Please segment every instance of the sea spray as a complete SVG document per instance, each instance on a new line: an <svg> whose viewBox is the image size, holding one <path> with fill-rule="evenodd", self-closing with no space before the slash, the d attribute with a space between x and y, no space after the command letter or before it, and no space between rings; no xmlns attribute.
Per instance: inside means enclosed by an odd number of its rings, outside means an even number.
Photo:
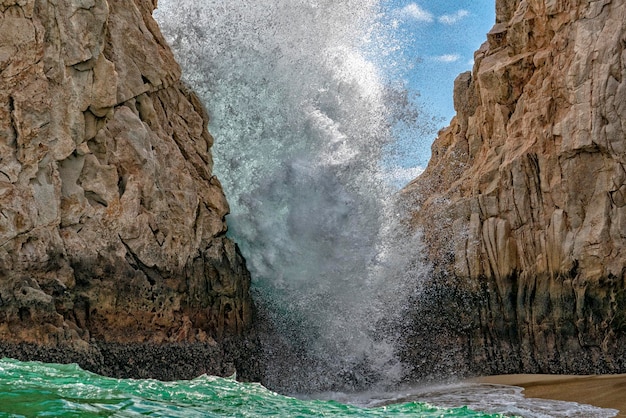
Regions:
<svg viewBox="0 0 626 418"><path fill-rule="evenodd" d="M216 171L231 203L230 233L240 245L254 279L255 299L268 330L264 339L266 369L264 380L270 387L292 392L342 388L355 389L378 383L399 382L409 368L398 361L394 342L401 327L380 328L381 320L399 309L414 288L421 265L398 255L419 252L419 245L413 237L389 238L399 211L393 204L393 190L384 158L399 126L414 126L419 115L403 87L388 81L394 65L389 63L390 52L399 46L381 23L381 7L375 0L281 0L177 1L161 0L155 15L183 67L186 81L200 94L211 116L210 130L217 139L213 151Z"/></svg>

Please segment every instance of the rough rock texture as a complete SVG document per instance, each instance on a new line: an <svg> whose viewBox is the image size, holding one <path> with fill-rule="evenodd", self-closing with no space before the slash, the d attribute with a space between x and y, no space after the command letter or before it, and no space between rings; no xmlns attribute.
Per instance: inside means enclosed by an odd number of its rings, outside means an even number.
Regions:
<svg viewBox="0 0 626 418"><path fill-rule="evenodd" d="M105 348L121 353L123 346L136 353L118 356L121 364L143 349L194 345L211 353L220 351L216 341L243 334L250 322L249 274L235 245L225 237L228 206L218 180L212 175L211 138L207 131L207 116L197 97L180 83L180 70L151 15L157 0L0 0L0 344L8 354L53 352L53 346L73 353L73 359L102 357ZM195 370L197 374L210 371L208 366ZM18 348L25 344L33 348L25 351Z"/></svg>
<svg viewBox="0 0 626 418"><path fill-rule="evenodd" d="M424 229L427 250L439 288L435 295L439 304L431 303L426 311L450 310L455 319L446 324L460 359L469 360L469 369L481 373L526 372L570 372L577 373L626 371L626 188L626 2L619 0L496 0L497 22L488 35L488 41L476 52L473 72L460 75L455 82L454 98L457 115L436 140L428 170L404 190L404 197L415 207L412 223Z"/></svg>

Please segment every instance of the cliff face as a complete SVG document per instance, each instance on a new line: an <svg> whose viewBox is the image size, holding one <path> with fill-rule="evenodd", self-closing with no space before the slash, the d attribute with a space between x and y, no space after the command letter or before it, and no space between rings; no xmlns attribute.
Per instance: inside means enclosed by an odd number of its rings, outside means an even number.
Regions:
<svg viewBox="0 0 626 418"><path fill-rule="evenodd" d="M473 72L460 75L455 82L454 98L457 115L434 143L432 160L424 174L404 189L404 197L414 206L413 225L424 229L428 257L438 281L464 300L448 302L462 306L461 322L454 332L472 369L479 372L590 372L625 371L626 318L626 3L615 0L496 0L497 22L488 35L488 41L476 52Z"/></svg>
<svg viewBox="0 0 626 418"><path fill-rule="evenodd" d="M50 353L53 347L65 347L79 360L90 357L91 367L102 371L102 350L123 347L165 347L172 344L193 344L218 352L215 340L242 334L250 322L249 274L235 245L225 236L228 207L219 182L212 174L211 138L207 131L207 116L196 96L180 83L180 70L151 15L157 0L61 0L53 2L33 0L5 0L0 2L0 342L6 353L20 355L28 344L32 353ZM196 369L189 373L220 372L220 365L213 361L218 370ZM118 358L122 364L131 353Z"/></svg>

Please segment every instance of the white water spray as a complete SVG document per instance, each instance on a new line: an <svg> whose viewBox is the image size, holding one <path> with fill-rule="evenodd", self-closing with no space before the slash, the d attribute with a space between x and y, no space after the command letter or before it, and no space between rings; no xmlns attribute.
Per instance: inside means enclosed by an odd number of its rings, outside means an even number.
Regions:
<svg viewBox="0 0 626 418"><path fill-rule="evenodd" d="M411 249L398 256L400 246L388 237L397 216L383 159L386 147L394 141L393 132L398 122L415 122L417 114L403 90L389 88L389 53L399 45L382 26L378 0L228 0L161 0L156 15L184 70L186 80L204 101L211 117L210 130L217 140L214 147L215 171L222 182L231 206L230 233L238 242L252 272L257 302L282 341L266 341L269 363L265 384L290 391L362 386L376 381L389 382L400 380L407 369L396 358L394 339L378 327L381 319L400 308L419 274L417 264L408 262L406 255L418 250L406 240L402 241ZM296 371L287 349L305 362ZM287 375L300 382L294 384Z"/></svg>

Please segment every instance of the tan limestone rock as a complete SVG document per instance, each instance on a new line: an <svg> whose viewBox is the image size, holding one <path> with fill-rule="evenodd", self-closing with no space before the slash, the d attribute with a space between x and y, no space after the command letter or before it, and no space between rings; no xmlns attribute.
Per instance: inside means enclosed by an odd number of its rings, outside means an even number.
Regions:
<svg viewBox="0 0 626 418"><path fill-rule="evenodd" d="M589 372L626 370L626 364L620 360L626 338L623 319L626 315L626 239L624 213L626 146L626 2L607 0L497 0L497 23L487 36L488 40L476 53L473 72L460 75L455 84L456 117L433 144L433 158L424 174L405 188L404 197L415 206L412 223L424 229L428 258L434 263L436 276L445 278L477 298L471 331L465 334L472 348L469 355L477 364L485 358L481 371Z"/></svg>
<svg viewBox="0 0 626 418"><path fill-rule="evenodd" d="M1 0L0 11L0 343L30 343L46 346L60 345L84 349L97 342L132 344L198 343L215 345L215 340L243 334L251 322L250 278L244 261L233 243L225 237L228 206L219 182L212 174L211 138L207 131L208 116L196 96L180 83L180 69L151 15L156 3L150 0L59 0L51 3L31 0Z"/></svg>

